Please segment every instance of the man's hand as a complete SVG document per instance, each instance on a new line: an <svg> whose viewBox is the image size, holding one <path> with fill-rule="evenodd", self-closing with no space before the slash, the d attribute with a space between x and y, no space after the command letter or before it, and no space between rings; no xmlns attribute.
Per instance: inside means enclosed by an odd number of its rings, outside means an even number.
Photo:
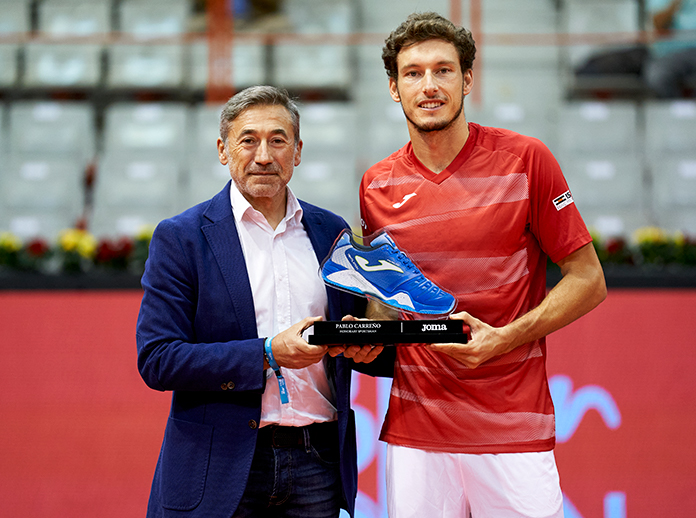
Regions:
<svg viewBox="0 0 696 518"><path fill-rule="evenodd" d="M512 349L511 345L499 328L495 328L487 324L465 312L450 315L450 319L461 320L470 327L470 337L468 343L464 344L449 343L425 345L428 349L446 354L457 360L469 368L475 368L491 358L505 353Z"/></svg>
<svg viewBox="0 0 696 518"><path fill-rule="evenodd" d="M542 338L585 315L603 301L607 293L603 272L592 243L588 243L558 262L563 277L549 292L538 306L503 327L495 328L463 312L451 316L450 318L463 320L471 328L471 339L468 344L435 344L427 346L432 350L442 352L451 356L472 369L491 358L508 352L521 345Z"/></svg>
<svg viewBox="0 0 696 518"><path fill-rule="evenodd" d="M322 319L322 317L307 317L274 337L271 344L274 357L279 366L294 369L300 369L321 361L329 348L324 345L316 345L310 344L302 338L302 334L305 330L313 325L313 323Z"/></svg>
<svg viewBox="0 0 696 518"><path fill-rule="evenodd" d="M343 353L345 358L350 358L356 363L370 363L378 356L383 349L383 346L379 345L337 345L329 348L329 355L335 357L342 353ZM368 320L366 319L359 319L351 315L346 315L341 321L347 321Z"/></svg>

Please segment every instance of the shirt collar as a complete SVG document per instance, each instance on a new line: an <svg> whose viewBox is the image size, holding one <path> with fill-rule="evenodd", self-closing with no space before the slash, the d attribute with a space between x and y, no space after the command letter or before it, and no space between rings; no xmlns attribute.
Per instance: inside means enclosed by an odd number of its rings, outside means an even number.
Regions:
<svg viewBox="0 0 696 518"><path fill-rule="evenodd" d="M264 218L258 211L256 211L238 189L236 183L232 180L230 190L230 196L233 213L236 223L240 224L245 214L252 220L258 217ZM289 224L299 224L303 216L303 210L298 200L288 185L286 186L287 192L286 214L283 220Z"/></svg>

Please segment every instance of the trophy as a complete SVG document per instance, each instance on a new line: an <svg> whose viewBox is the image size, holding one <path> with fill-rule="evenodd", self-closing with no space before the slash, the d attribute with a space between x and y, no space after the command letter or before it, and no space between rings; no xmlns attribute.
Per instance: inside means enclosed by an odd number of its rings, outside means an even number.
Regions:
<svg viewBox="0 0 696 518"><path fill-rule="evenodd" d="M464 326L462 321L446 319L456 306L456 299L424 276L406 254L400 250L387 232L382 232L372 239L369 246L358 244L350 230L344 230L338 237L321 267L321 276L326 284L335 288L375 300L402 313L414 316L416 320L363 320L314 322L314 335L309 335L309 343L321 345L330 344L367 344L466 343L468 328Z"/></svg>

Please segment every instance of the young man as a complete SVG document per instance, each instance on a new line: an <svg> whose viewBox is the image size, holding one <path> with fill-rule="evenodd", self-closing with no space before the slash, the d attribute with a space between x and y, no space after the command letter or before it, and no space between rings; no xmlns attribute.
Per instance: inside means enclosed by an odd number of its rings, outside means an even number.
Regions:
<svg viewBox="0 0 696 518"><path fill-rule="evenodd" d="M319 318L337 319L357 309L352 296L326 287L318 274L319 264L347 223L335 214L297 200L287 185L301 158L298 109L283 90L261 86L244 90L230 99L222 111L218 147L220 162L229 167L232 180L213 198L159 224L154 234L143 280L144 295L137 324L138 367L143 378L152 389L173 391L171 411L150 495L147 517L254 517L258 516L336 518L343 506L353 515L357 486L355 422L349 406L352 363L338 353L369 364L382 349L356 346L331 348L307 344L301 333Z"/></svg>
<svg viewBox="0 0 696 518"><path fill-rule="evenodd" d="M465 121L464 98L472 91L475 48L470 32L433 13L413 14L387 38L383 53L392 99L400 103L407 120L410 143L365 172L359 195L365 237L385 229L428 278L457 297L458 306L451 318L463 320L471 329L470 343L398 348L393 387L381 438L388 443L387 478L389 516L393 517L562 517L562 497L553 452L555 441L554 413L545 372L545 336L587 313L606 297L604 278L588 232L578 212L557 162L540 141L505 130L484 127ZM546 295L546 256L561 266L562 280ZM367 316L380 314L375 306Z"/></svg>

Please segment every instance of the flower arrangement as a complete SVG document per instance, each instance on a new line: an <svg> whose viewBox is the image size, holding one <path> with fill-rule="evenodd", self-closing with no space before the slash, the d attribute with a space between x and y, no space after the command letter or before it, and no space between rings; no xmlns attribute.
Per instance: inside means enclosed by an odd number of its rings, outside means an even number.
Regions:
<svg viewBox="0 0 696 518"><path fill-rule="evenodd" d="M599 258L602 263L607 264L631 266L642 266L650 268L658 268L670 265L679 265L689 267L696 267L696 239L688 236L681 232L675 232L671 233L658 227L644 227L639 229L633 234L631 244L622 238L612 238L604 240L599 235L593 235L593 242Z"/></svg>
<svg viewBox="0 0 696 518"><path fill-rule="evenodd" d="M36 270L42 270L52 256L52 251L50 246L45 240L38 238L33 239L27 243L23 243L18 237L8 232L4 232L0 234L0 266L5 265L17 270L29 271Z"/></svg>
<svg viewBox="0 0 696 518"><path fill-rule="evenodd" d="M66 273L80 273L93 270L126 271L137 274L142 273L149 249L149 244L155 227L145 227L133 237L125 236L117 239L105 238L98 239L86 230L75 228L65 229L59 235L56 243L52 245L42 239L33 239L25 243L12 233L6 232L0 233L0 270L34 271L47 274Z"/></svg>
<svg viewBox="0 0 696 518"><path fill-rule="evenodd" d="M0 270L35 271L45 273L76 273L96 270L129 272L133 274L142 274L148 256L149 248L154 226L144 227L134 236L124 236L116 239L106 238L98 239L84 229L67 229L60 233L57 243L52 246L46 241L38 238L24 243L16 236L8 232L0 232ZM603 265L633 268L639 267L656 269L668 266L696 267L696 237L688 236L680 232L671 233L657 227L644 227L635 232L630 242L623 238L603 238L597 234L593 234L593 244L600 260Z"/></svg>
<svg viewBox="0 0 696 518"><path fill-rule="evenodd" d="M94 236L85 230L79 229L66 229L59 234L57 251L58 255L61 259L62 270L66 272L81 272L89 269L93 261L97 245L97 242Z"/></svg>

